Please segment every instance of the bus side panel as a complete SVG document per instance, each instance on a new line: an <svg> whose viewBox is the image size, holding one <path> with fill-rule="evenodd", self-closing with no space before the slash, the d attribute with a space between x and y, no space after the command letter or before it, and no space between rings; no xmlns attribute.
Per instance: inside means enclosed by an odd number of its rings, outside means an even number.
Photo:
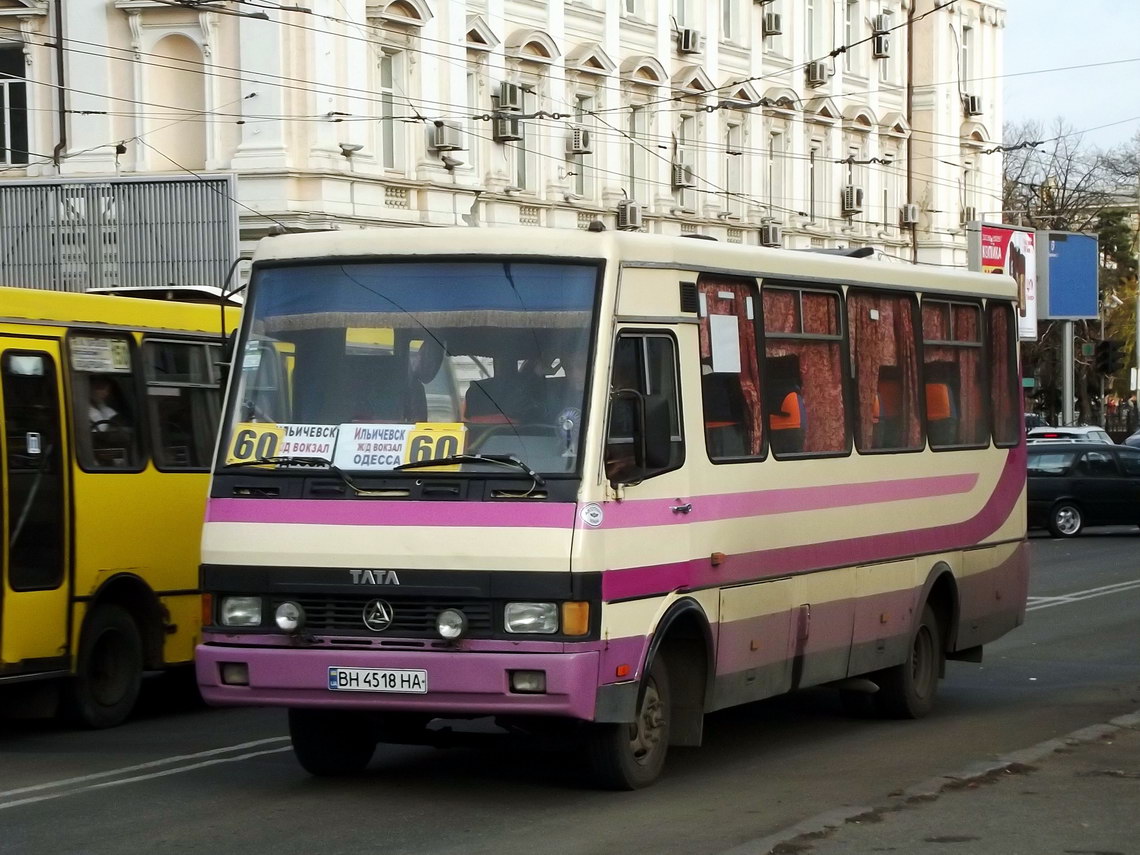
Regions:
<svg viewBox="0 0 1140 855"><path fill-rule="evenodd" d="M855 571L858 599L856 603L851 653L848 676L857 676L897 664L905 660L909 646L909 638L920 593L917 563L913 558L901 561L857 567Z"/></svg>
<svg viewBox="0 0 1140 855"><path fill-rule="evenodd" d="M960 599L960 611L955 650L967 649L995 640L1024 622L1028 585L1028 542L1022 541L967 551L964 555L963 571L959 579Z"/></svg>
<svg viewBox="0 0 1140 855"><path fill-rule="evenodd" d="M200 631L200 610L196 596L169 596L176 591L187 595L197 590L201 531L208 480L207 473L183 472L158 472L150 466L140 473L84 472L76 465L74 477L76 550L75 571L75 596L96 598L109 582L122 573L138 579L165 604L170 613L168 624L177 630L163 635L163 664L190 662ZM79 644L79 633L74 633L74 646Z"/></svg>

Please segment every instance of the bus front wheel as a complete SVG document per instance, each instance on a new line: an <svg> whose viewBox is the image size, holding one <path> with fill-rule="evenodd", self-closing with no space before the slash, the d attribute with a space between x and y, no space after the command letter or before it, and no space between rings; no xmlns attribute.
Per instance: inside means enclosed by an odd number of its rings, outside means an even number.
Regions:
<svg viewBox="0 0 1140 855"><path fill-rule="evenodd" d="M335 710L289 709L288 714L289 731L295 756L302 767L312 775L324 777L350 775L362 772L372 759L377 741L371 719L368 715L355 712Z"/></svg>
<svg viewBox="0 0 1140 855"><path fill-rule="evenodd" d="M654 658L641 688L635 721L631 723L592 724L587 739L587 756L595 783L608 789L631 790L645 787L653 783L662 771L670 739L671 699L668 671L663 657L659 654Z"/></svg>
<svg viewBox="0 0 1140 855"><path fill-rule="evenodd" d="M129 613L121 606L105 603L95 607L84 624L80 646L76 672L70 686L68 707L72 718L90 728L108 728L122 723L132 711L139 696L143 666L143 646L139 628Z"/></svg>

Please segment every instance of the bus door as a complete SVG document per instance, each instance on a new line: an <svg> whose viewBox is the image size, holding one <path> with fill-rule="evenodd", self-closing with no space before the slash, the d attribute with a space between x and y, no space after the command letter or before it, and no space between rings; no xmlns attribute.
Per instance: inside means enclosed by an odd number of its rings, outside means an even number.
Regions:
<svg viewBox="0 0 1140 855"><path fill-rule="evenodd" d="M0 570L0 674L45 671L68 667L67 614L69 593L66 578L68 533L65 473L66 447L61 417L62 399L59 344L53 341L0 337L0 418L4 451L1 462L4 489L2 566Z"/></svg>

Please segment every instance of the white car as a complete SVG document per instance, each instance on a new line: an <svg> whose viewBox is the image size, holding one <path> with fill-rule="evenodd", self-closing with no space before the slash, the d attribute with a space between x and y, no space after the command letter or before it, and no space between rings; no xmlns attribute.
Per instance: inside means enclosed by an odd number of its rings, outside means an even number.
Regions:
<svg viewBox="0 0 1140 855"><path fill-rule="evenodd" d="M1108 444L1116 444L1105 430L1097 426L1069 426L1067 427L1039 427L1030 429L1027 434L1027 442L1056 441L1079 442L1086 442Z"/></svg>

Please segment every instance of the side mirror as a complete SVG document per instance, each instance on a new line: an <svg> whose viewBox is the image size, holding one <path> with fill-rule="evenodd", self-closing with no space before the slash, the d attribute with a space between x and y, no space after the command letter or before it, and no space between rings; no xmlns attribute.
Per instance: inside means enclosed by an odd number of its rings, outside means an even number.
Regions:
<svg viewBox="0 0 1140 855"><path fill-rule="evenodd" d="M668 401L664 396L643 394L630 388L614 391L611 398L609 430L606 446L606 474L611 483L618 484L636 483L667 468L671 457L671 434Z"/></svg>
<svg viewBox="0 0 1140 855"><path fill-rule="evenodd" d="M222 348L221 358L217 364L219 371L220 386L224 389L227 384L232 366L236 350L238 331L237 327L227 335Z"/></svg>
<svg viewBox="0 0 1140 855"><path fill-rule="evenodd" d="M672 457L672 435L669 402L664 395L649 395L644 398L644 419L641 427L645 455L644 464L647 470L654 473L668 468Z"/></svg>

